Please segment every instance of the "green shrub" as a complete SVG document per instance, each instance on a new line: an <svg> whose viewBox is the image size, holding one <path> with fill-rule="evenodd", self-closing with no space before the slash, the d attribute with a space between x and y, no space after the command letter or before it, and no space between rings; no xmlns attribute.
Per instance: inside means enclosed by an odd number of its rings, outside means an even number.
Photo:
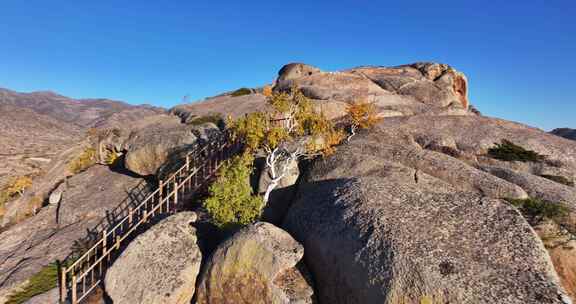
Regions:
<svg viewBox="0 0 576 304"><path fill-rule="evenodd" d="M58 266L54 263L45 267L37 273L32 276L22 290L21 290L9 295L6 304L18 304L26 302L29 299L35 296L46 292L56 287L58 283Z"/></svg>
<svg viewBox="0 0 576 304"><path fill-rule="evenodd" d="M568 210L567 208L559 203L551 202L533 198L529 198L527 199L506 199L508 202L518 208L519 210L524 216L532 225L536 225L546 218L556 221L563 216L567 214Z"/></svg>
<svg viewBox="0 0 576 304"><path fill-rule="evenodd" d="M522 147L515 144L507 140L502 140L501 144L496 144L496 147L490 148L488 151L488 155L493 158L505 161L537 162L541 162L545 160L545 156L538 153L534 151L527 150Z"/></svg>
<svg viewBox="0 0 576 304"><path fill-rule="evenodd" d="M217 125L220 125L224 120L224 119L220 113L212 113L214 114L210 114L193 118L192 120L188 122L188 124L193 125L200 125L206 123L213 123Z"/></svg>
<svg viewBox="0 0 576 304"><path fill-rule="evenodd" d="M575 183L564 177L563 176L547 175L543 174L545 175L540 175L540 176L553 181L569 186L574 187L575 185Z"/></svg>
<svg viewBox="0 0 576 304"><path fill-rule="evenodd" d="M232 228L249 224L255 221L260 217L263 206L263 201L261 197L253 194L249 180L253 167L252 168L253 157L247 153L243 155L237 156L221 167L218 172L217 180L211 185L209 190L210 194L209 198L205 200L204 206L210 215L215 225L223 229Z"/></svg>
<svg viewBox="0 0 576 304"><path fill-rule="evenodd" d="M96 163L96 152L94 148L88 147L76 158L69 163L68 166L69 171L74 174L80 173Z"/></svg>
<svg viewBox="0 0 576 304"><path fill-rule="evenodd" d="M252 94L252 90L248 88L241 88L231 93L231 96L235 97L247 95Z"/></svg>

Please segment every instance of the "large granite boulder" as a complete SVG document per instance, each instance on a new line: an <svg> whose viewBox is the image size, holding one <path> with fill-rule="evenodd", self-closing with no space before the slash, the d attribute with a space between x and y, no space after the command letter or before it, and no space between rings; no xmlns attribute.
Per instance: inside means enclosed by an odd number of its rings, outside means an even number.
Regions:
<svg viewBox="0 0 576 304"><path fill-rule="evenodd" d="M205 268L202 273L197 292L197 304L240 304L244 303L249 304L300 303L298 304L313 303L314 295L303 265L299 263L303 257L304 251L303 247L284 231L269 223L259 222L241 230L219 246L207 262Z"/></svg>
<svg viewBox="0 0 576 304"><path fill-rule="evenodd" d="M576 236L553 220L544 220L535 227L535 230L543 241L549 253L555 268L566 291L573 301L576 299Z"/></svg>
<svg viewBox="0 0 576 304"><path fill-rule="evenodd" d="M470 159L484 146L509 137L569 163L576 152L560 153L571 149L565 141L527 127L476 116L458 117L419 117L387 119L372 132L358 135L347 145L340 147L336 155L315 163L298 192L298 197L285 219L284 228L303 244L306 251L305 260L314 276L320 303L569 303L545 248L532 228L515 208L498 198L509 195L526 196L520 187L476 168ZM426 149L419 137L438 138L438 132L452 140L436 140L438 145L455 146L457 150L447 153Z"/></svg>
<svg viewBox="0 0 576 304"><path fill-rule="evenodd" d="M171 155L176 150L191 146L195 143L197 138L193 133L191 127L181 124L179 120L175 115L161 122L133 132L124 144L124 149L126 150L125 163L126 168L133 172L143 176L155 175L160 167L166 163Z"/></svg>
<svg viewBox="0 0 576 304"><path fill-rule="evenodd" d="M288 80L295 79L306 76L312 76L310 75L321 73L321 70L315 67L301 63L291 63L282 67L278 73L278 77L277 81L281 82Z"/></svg>
<svg viewBox="0 0 576 304"><path fill-rule="evenodd" d="M182 212L171 216L158 223L132 241L106 273L105 284L106 292L116 304L128 303L153 304L159 303L182 304L189 304L194 294L196 279L200 269L202 254L197 244L196 229L191 225L196 221L197 215L192 212Z"/></svg>
<svg viewBox="0 0 576 304"><path fill-rule="evenodd" d="M322 108L329 117L334 118L344 115L346 109L340 105L363 99L374 102L380 110L380 115L386 117L408 115L423 113L433 113L441 115L468 115L467 80L465 76L448 65L435 63L417 63L395 67L362 67L336 72L322 72L317 68L303 64L290 64L285 66L280 70L276 84L275 90L286 90L295 85L301 89L306 96L321 103Z"/></svg>

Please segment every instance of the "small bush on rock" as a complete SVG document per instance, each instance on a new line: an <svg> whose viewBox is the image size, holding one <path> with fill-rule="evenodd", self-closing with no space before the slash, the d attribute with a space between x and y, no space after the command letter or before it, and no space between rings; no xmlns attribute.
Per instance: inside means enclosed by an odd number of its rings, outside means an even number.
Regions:
<svg viewBox="0 0 576 304"><path fill-rule="evenodd" d="M12 197L18 194L18 195L23 196L24 191L28 188L32 186L32 179L28 176L20 176L12 179L6 186L4 190L4 191L8 197Z"/></svg>
<svg viewBox="0 0 576 304"><path fill-rule="evenodd" d="M364 100L357 100L350 104L347 108L347 119L350 126L350 134L347 140L349 141L356 133L356 129L366 129L374 127L380 120L378 116L377 108L375 104Z"/></svg>
<svg viewBox="0 0 576 304"><path fill-rule="evenodd" d="M236 97L247 95L248 95L252 94L252 90L248 88L241 88L237 90L233 92L232 92L231 96Z"/></svg>
<svg viewBox="0 0 576 304"><path fill-rule="evenodd" d="M0 189L0 217L2 217L5 211L5 204L17 195L23 196L25 190L32 186L32 178L28 176L21 176L12 178L3 188L4 189Z"/></svg>
<svg viewBox="0 0 576 304"><path fill-rule="evenodd" d="M188 124L193 125L201 125L205 123L213 123L217 125L220 125L224 120L224 119L221 114L217 113L212 113L214 114L210 114L202 116L196 117L189 121Z"/></svg>
<svg viewBox="0 0 576 304"><path fill-rule="evenodd" d="M543 174L544 175L540 175L540 176L553 181L569 186L574 187L575 185L576 184L572 181L562 176L551 175L547 175Z"/></svg>
<svg viewBox="0 0 576 304"><path fill-rule="evenodd" d="M23 303L35 296L49 291L57 286L58 276L58 270L57 265L54 263L43 268L37 273L32 276L22 290L16 292L8 296L6 304L18 304Z"/></svg>
<svg viewBox="0 0 576 304"><path fill-rule="evenodd" d="M252 170L253 157L250 154L246 153L232 159L218 170L218 175L217 180L209 187L210 197L204 201L204 205L216 226L225 229L249 224L255 221L260 217L264 203L260 196L253 195L249 180Z"/></svg>
<svg viewBox="0 0 576 304"><path fill-rule="evenodd" d="M523 199L511 199L507 198L506 201L518 208L520 212L524 215L530 224L536 225L546 218L556 221L563 216L567 214L568 210L567 208L559 203L551 202L533 198Z"/></svg>
<svg viewBox="0 0 576 304"><path fill-rule="evenodd" d="M68 166L69 171L74 174L80 173L96 163L96 152L94 148L88 147L76 158L69 163Z"/></svg>
<svg viewBox="0 0 576 304"><path fill-rule="evenodd" d="M269 200L270 193L275 189L286 174L290 164L303 158L310 158L322 155L329 155L334 153L336 145L340 144L344 134L341 130L337 130L334 125L322 112L315 109L310 99L306 97L298 87L292 87L289 91L281 92L273 92L267 98L267 103L272 111L266 112L254 112L235 120L229 120L228 124L233 131L233 136L238 137L245 143L249 152L256 153L260 150L265 156L266 167L269 171L271 180L264 192L263 199L266 204Z"/></svg>
<svg viewBox="0 0 576 304"><path fill-rule="evenodd" d="M112 167L116 165L118 160L119 160L119 153L118 153L114 151L108 151L108 152L105 157L104 163Z"/></svg>
<svg viewBox="0 0 576 304"><path fill-rule="evenodd" d="M493 158L505 161L537 162L541 162L545 160L545 156L538 153L534 151L524 149L524 148L515 144L510 141L506 140L502 140L502 142L493 147L488 150L488 155Z"/></svg>

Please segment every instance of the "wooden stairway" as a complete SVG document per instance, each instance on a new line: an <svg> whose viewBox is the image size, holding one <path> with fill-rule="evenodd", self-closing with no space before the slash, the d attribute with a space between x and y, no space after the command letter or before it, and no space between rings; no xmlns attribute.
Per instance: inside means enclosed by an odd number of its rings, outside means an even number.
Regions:
<svg viewBox="0 0 576 304"><path fill-rule="evenodd" d="M218 170L224 161L237 154L242 150L242 145L237 141L232 141L228 132L223 132L220 136L203 145L198 146L187 154L178 170L164 180L159 181L158 187L144 198L134 207L130 207L124 216L111 228L104 228L100 233L100 237L90 244L91 247L78 256L59 262L59 283L60 303L67 303L76 304L86 299L102 282L107 268L120 252L121 248L135 235L137 230L144 227L150 220L180 211L190 196L213 180Z"/></svg>

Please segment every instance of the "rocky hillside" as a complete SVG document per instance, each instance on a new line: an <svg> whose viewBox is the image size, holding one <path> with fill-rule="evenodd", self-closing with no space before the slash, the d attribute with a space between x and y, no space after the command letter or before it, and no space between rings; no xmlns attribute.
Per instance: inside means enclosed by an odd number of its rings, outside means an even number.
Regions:
<svg viewBox="0 0 576 304"><path fill-rule="evenodd" d="M360 99L374 104L380 121L372 128L363 130L338 146L334 155L290 163L288 174L281 179L260 220L240 229L218 230L194 200L188 210L162 219L142 233L127 246L106 274L103 290L94 296L101 301L103 292L112 303L314 303L346 304L383 303L393 304L454 303L571 303L576 296L576 142L522 124L478 115L469 102L466 75L445 64L418 63L394 67L362 67L328 73L313 66L297 63L283 66L270 89L278 93L296 85L325 115L343 125L348 105ZM86 230L93 232L105 225L116 202L155 185L144 183L164 177L187 151L200 142L209 142L220 130L222 116L242 117L246 113L269 110L263 89L244 89L172 108L169 114L154 114L100 138L97 152L118 151L122 170L114 172L105 166L92 166L46 192L56 203L0 234L0 298L27 286L26 279L36 276L49 263L72 252L73 240L83 240ZM270 183L269 172L256 164L253 186L258 194ZM47 303L57 300L55 289L31 299L29 303ZM130 112L126 110L108 116L107 121ZM75 131L53 126L54 133Z"/></svg>
<svg viewBox="0 0 576 304"><path fill-rule="evenodd" d="M91 128L107 129L125 125L126 121L133 121L132 125L165 112L163 109L147 106L133 106L125 103L103 99L92 99L76 100L50 92L20 93L0 88L0 155L0 191L4 191L0 196L0 227L8 224L37 211L47 200L50 191L70 174L67 169L69 163L83 152L86 146L87 131ZM19 179L31 179L28 190L20 195L7 196L5 190Z"/></svg>
<svg viewBox="0 0 576 304"><path fill-rule="evenodd" d="M563 137L569 139L576 140L576 129L564 128L559 128L552 130L550 133L555 135Z"/></svg>
<svg viewBox="0 0 576 304"><path fill-rule="evenodd" d="M62 96L52 92L44 92L22 93L0 88L0 139L2 143L0 150L0 187L4 184L8 177L23 174L38 173L38 169L54 158L57 153L62 151L81 139L88 128L97 127L110 127L119 125L123 122L137 120L152 115L161 114L164 110L150 106L134 106L121 102L103 99L89 99L77 100Z"/></svg>

